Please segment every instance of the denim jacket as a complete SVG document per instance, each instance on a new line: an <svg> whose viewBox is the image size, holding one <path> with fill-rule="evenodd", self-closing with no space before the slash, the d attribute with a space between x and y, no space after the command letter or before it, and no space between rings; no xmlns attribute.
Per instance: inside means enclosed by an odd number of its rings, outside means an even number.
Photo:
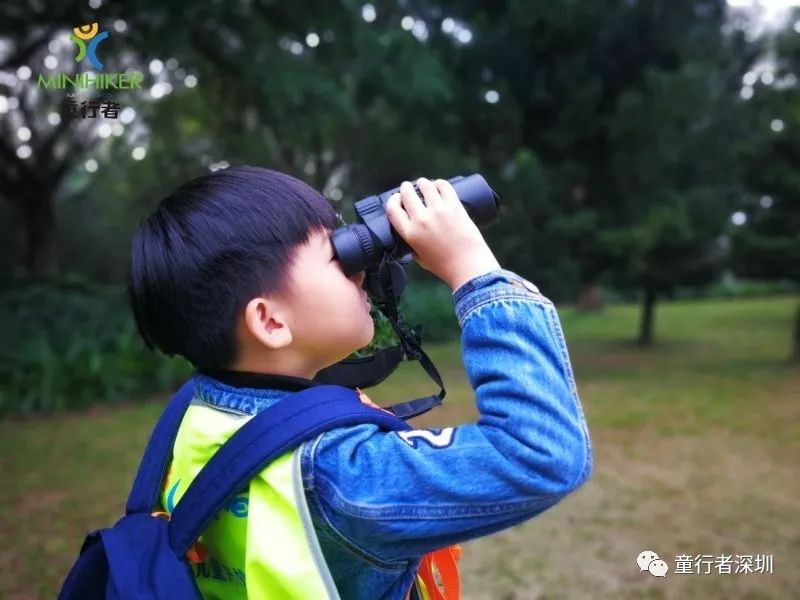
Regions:
<svg viewBox="0 0 800 600"><path fill-rule="evenodd" d="M301 446L301 469L307 501L322 551L342 599L402 600L410 589L422 555L445 546L485 536L525 521L551 507L590 478L593 467L591 444L559 318L553 304L533 284L509 270L501 269L468 280L453 293L454 308L461 331L463 361L479 412L478 422L401 432L385 432L370 424L330 430ZM261 375L221 371L212 376L202 372L194 375L196 394L203 401L224 410L253 414L316 382L302 378L277 375Z"/></svg>

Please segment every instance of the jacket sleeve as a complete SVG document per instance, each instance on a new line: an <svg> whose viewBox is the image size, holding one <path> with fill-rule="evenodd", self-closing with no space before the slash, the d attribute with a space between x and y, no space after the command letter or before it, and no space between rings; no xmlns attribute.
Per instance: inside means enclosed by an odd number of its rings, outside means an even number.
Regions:
<svg viewBox="0 0 800 600"><path fill-rule="evenodd" d="M469 382L475 393L479 417L477 422L436 429L422 429L404 432L383 432L372 424L328 431L309 447L305 484L311 507L344 542L378 561L407 560L436 549L502 530L541 513L589 479L592 471L591 445L559 319L552 303L531 283L508 270L502 269L471 279L452 294L461 331L462 355Z"/></svg>

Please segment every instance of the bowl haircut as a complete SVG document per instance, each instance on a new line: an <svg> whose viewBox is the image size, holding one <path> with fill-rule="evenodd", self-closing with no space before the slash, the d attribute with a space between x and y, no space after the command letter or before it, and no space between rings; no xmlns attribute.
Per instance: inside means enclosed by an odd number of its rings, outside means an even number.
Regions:
<svg viewBox="0 0 800 600"><path fill-rule="evenodd" d="M260 295L286 296L289 290L289 274L300 245L307 243L315 232L332 231L340 224L340 217L324 196L305 183L289 175L261 167L244 165L226 168L189 180L160 201L154 212L142 220L133 238L128 273L128 295L138 331L150 349L157 349L170 356L181 355L197 368L229 368L237 359L235 332L237 317L251 299Z"/></svg>

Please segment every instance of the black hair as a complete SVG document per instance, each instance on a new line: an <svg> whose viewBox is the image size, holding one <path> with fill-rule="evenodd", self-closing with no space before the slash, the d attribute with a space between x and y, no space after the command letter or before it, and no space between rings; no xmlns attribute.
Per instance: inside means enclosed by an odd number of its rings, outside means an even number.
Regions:
<svg viewBox="0 0 800 600"><path fill-rule="evenodd" d="M229 368L237 358L236 319L249 300L259 295L285 295L288 291L290 270L300 244L307 243L314 232L332 230L341 223L341 218L324 196L303 182L289 175L261 167L242 165L220 170L190 180L161 200L154 212L144 219L133 237L129 267L128 293L137 329L150 349L157 348L169 356L182 355L198 369Z"/></svg>

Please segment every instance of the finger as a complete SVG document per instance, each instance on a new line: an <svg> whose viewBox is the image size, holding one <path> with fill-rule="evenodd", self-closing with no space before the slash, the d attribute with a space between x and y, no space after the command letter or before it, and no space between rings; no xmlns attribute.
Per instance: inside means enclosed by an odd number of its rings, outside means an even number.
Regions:
<svg viewBox="0 0 800 600"><path fill-rule="evenodd" d="M418 219L426 209L422 202L422 200L416 192L410 182L406 181L400 185L400 194L402 205L412 220Z"/></svg>
<svg viewBox="0 0 800 600"><path fill-rule="evenodd" d="M436 187L444 203L456 203L460 204L460 201L452 185L448 180L438 179L435 182Z"/></svg>
<svg viewBox="0 0 800 600"><path fill-rule="evenodd" d="M419 178L417 181L417 185L421 192L422 192L425 203L430 209L440 205L442 201L438 190L434 184L429 180L425 178Z"/></svg>
<svg viewBox="0 0 800 600"><path fill-rule="evenodd" d="M403 236L409 222L409 216L402 207L399 193L394 193L387 201L385 210L392 224L401 236Z"/></svg>

